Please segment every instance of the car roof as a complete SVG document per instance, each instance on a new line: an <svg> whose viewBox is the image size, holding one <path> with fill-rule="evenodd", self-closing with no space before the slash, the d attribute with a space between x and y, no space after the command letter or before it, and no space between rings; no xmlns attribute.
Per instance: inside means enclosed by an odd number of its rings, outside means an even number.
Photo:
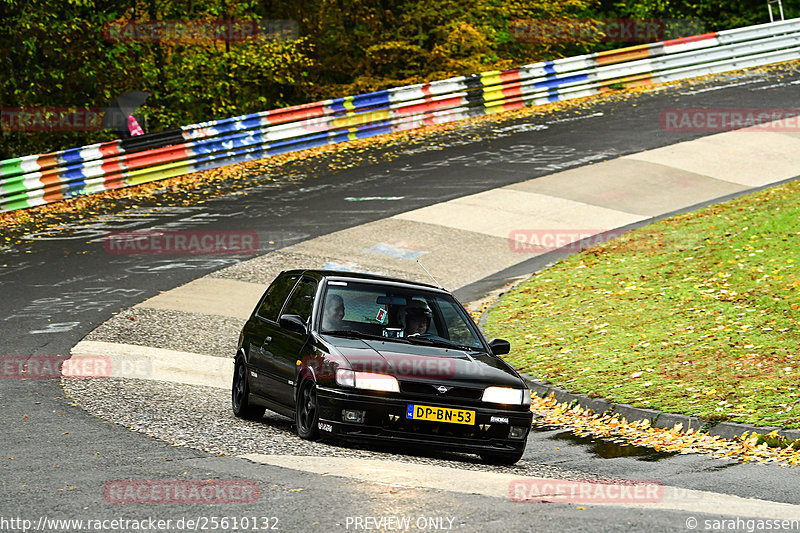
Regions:
<svg viewBox="0 0 800 533"><path fill-rule="evenodd" d="M375 281L385 283L399 284L406 286L422 288L449 294L447 290L430 284L388 277L375 274L338 270L314 269L295 269L282 272L282 274L295 275L310 275L318 279L330 279L340 281Z"/></svg>

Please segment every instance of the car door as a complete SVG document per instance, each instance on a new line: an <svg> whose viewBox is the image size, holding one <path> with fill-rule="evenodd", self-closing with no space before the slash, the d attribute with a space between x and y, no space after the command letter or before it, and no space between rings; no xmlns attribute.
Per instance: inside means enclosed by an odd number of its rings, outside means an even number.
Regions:
<svg viewBox="0 0 800 533"><path fill-rule="evenodd" d="M299 317L306 327L306 334L296 331L290 327L285 327L278 323L279 334L274 335L269 347L272 355L268 362L269 368L267 375L274 380L274 398L285 406L294 406L294 389L298 366L296 361L300 360L304 345L308 342L309 336L307 332L310 328L310 320L317 291L318 284L316 280L304 276L297 284L281 312L281 316L294 315Z"/></svg>
<svg viewBox="0 0 800 533"><path fill-rule="evenodd" d="M268 289L254 314L245 326L244 339L244 347L248 356L249 381L251 392L257 395L277 400L277 395L274 385L275 379L269 377L269 373L274 366L270 361L273 356L270 345L280 333L278 325L278 318L287 298L300 278L300 274L284 274L275 280Z"/></svg>

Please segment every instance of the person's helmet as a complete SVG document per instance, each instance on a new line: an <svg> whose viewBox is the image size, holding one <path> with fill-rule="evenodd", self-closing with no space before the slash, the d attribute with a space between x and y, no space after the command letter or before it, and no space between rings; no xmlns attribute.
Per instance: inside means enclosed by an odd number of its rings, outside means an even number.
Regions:
<svg viewBox="0 0 800 533"><path fill-rule="evenodd" d="M407 327L407 321L408 317L424 317L427 323L427 326L430 327L430 321L432 317L432 312L426 301L419 299L412 299L410 303L400 312L400 320L401 324L404 329Z"/></svg>

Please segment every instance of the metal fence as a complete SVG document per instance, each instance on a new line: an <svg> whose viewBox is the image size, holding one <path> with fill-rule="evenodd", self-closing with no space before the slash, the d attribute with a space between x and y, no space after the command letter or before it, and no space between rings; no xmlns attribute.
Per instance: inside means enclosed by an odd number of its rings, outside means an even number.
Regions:
<svg viewBox="0 0 800 533"><path fill-rule="evenodd" d="M800 18L786 21L718 32L533 64L505 71L495 71L369 93L186 126L177 129L45 154L0 161L0 211L8 211L186 174L278 154L515 109L597 94L606 91L663 82L800 59Z"/></svg>

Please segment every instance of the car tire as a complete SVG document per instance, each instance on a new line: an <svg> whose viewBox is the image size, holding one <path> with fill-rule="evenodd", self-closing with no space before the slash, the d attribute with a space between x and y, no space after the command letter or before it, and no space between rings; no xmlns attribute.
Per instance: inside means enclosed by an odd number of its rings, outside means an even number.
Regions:
<svg viewBox="0 0 800 533"><path fill-rule="evenodd" d="M512 465L518 462L524 454L524 449L512 452L482 452L479 454L481 458L485 463L493 465Z"/></svg>
<svg viewBox="0 0 800 533"><path fill-rule="evenodd" d="M297 432L300 437L307 440L316 440L319 436L319 431L318 424L319 416L316 389L316 384L311 380L303 380L300 386L295 411L295 419Z"/></svg>
<svg viewBox="0 0 800 533"><path fill-rule="evenodd" d="M242 419L257 420L263 417L266 408L254 405L249 402L249 385L246 366L241 361L235 365L232 386L232 409L235 416Z"/></svg>

